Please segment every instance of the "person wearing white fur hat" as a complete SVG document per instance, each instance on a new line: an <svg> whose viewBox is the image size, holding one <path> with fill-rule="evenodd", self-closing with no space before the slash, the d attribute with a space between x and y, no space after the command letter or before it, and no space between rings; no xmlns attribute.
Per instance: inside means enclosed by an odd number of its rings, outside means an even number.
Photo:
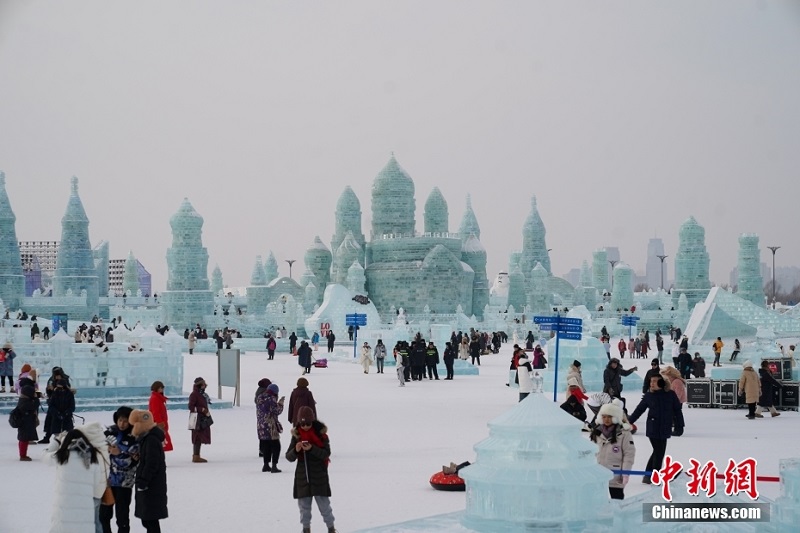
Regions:
<svg viewBox="0 0 800 533"><path fill-rule="evenodd" d="M518 359L516 380L519 385L519 400L520 402L526 398L533 390L532 372L533 370L531 364L523 352Z"/></svg>
<svg viewBox="0 0 800 533"><path fill-rule="evenodd" d="M599 415L601 422L591 432L590 439L598 445L597 463L611 470L630 470L634 462L636 451L630 430L631 426L623 420L623 414L622 403L616 399L600 408ZM609 482L609 492L612 499L624 500L624 488L628 482L629 475L615 474Z"/></svg>

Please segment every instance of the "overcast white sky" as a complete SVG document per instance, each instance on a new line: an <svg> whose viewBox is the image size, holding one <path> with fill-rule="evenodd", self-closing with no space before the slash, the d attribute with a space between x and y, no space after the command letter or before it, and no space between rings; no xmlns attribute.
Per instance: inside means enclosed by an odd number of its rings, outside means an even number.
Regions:
<svg viewBox="0 0 800 533"><path fill-rule="evenodd" d="M336 201L345 186L351 185L362 203L364 233L369 235L371 183L393 150L416 184L417 230L422 231L422 207L433 186L439 186L449 204L451 230L456 231L470 192L489 257L489 277L506 268L509 252L521 247L521 228L535 193L546 228L554 274L562 275L603 246L619 246L623 259L639 271L644 267L648 237L663 237L672 275L680 224L693 214L705 228L713 280L724 284L736 262L739 233L752 232L761 236L762 261L772 261L766 245L781 245L777 265L800 264L800 250L796 242L800 159L800 6L797 2L723 0L570 2L496 1L200 2L0 1L0 170L5 170L19 240L58 240L72 175L78 176L93 243L109 239L112 258L124 258L130 249L151 272L157 291L166 285L166 251L172 241L169 221L186 195L205 220L203 239L210 255L209 272L218 263L227 285L247 285L256 256L273 250L287 275L286 258L300 259L317 233L330 246Z"/></svg>

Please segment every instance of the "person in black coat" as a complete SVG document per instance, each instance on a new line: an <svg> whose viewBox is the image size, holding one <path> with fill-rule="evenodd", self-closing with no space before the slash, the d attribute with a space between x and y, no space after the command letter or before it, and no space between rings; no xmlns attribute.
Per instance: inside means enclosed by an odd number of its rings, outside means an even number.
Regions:
<svg viewBox="0 0 800 533"><path fill-rule="evenodd" d="M420 339L411 343L410 359L411 367L411 377L412 381L422 380L425 372L426 348L424 340Z"/></svg>
<svg viewBox="0 0 800 533"><path fill-rule="evenodd" d="M426 367L429 380L434 379L439 381L437 366L439 363L439 355L438 350L433 342L434 341L430 341L427 348L426 353Z"/></svg>
<svg viewBox="0 0 800 533"><path fill-rule="evenodd" d="M650 389L644 396L632 414L628 418L629 423L634 424L643 413L647 410L646 436L648 437L653 448L645 469L649 471L661 469L664 456L666 452L667 441L672 435L681 436L684 430L684 421L681 404L674 392L666 390L666 383L662 377L651 377ZM651 478L646 476L642 479L642 483L651 484Z"/></svg>
<svg viewBox="0 0 800 533"><path fill-rule="evenodd" d="M285 456L289 462L297 462L293 487L293 497L297 500L300 511L303 531L310 531L312 499L316 501L318 508L329 531L335 532L334 519L330 503L331 490L328 472L331 450L326 426L316 419L314 412L310 407L304 406L299 410L291 433L292 437Z"/></svg>
<svg viewBox="0 0 800 533"><path fill-rule="evenodd" d="M659 358L655 358L651 360L651 369L648 370L643 380L642 393L647 393L650 389L650 379L653 377L659 377L660 375Z"/></svg>
<svg viewBox="0 0 800 533"><path fill-rule="evenodd" d="M62 379L56 379L53 392L47 400L48 405L47 418L49 421L49 425L46 429L46 435L58 434L64 431L69 431L74 428L73 415L75 408L75 402L74 395L70 389L66 387L66 382Z"/></svg>
<svg viewBox="0 0 800 533"><path fill-rule="evenodd" d="M329 330L326 336L327 342L327 347L328 353L332 353L334 351L335 335L332 330Z"/></svg>
<svg viewBox="0 0 800 533"><path fill-rule="evenodd" d="M691 372L693 368L693 361L692 356L688 353L687 348L681 347L678 357L678 369L680 373L682 378L687 379L691 379Z"/></svg>
<svg viewBox="0 0 800 533"><path fill-rule="evenodd" d="M453 346L452 342L447 342L446 345L445 351L443 355L443 361L446 367L447 376L444 380L453 380L454 370L454 361L457 356L456 350Z"/></svg>
<svg viewBox="0 0 800 533"><path fill-rule="evenodd" d="M604 383L603 391L613 397L620 398L625 404L625 399L621 397L623 386L621 379L623 376L627 376L638 370L638 367L633 367L626 370L621 368L619 359L613 357L608 363L603 375Z"/></svg>
<svg viewBox="0 0 800 533"><path fill-rule="evenodd" d="M37 431L38 419L37 419L40 402L33 386L27 385L20 388L20 395L16 407L21 417L21 423L17 429L17 436L20 461L29 461L33 460L27 454L29 442L38 440L38 435Z"/></svg>
<svg viewBox="0 0 800 533"><path fill-rule="evenodd" d="M701 357L699 352L695 352L694 360L693 358L692 363L692 374L697 378L705 378L705 369L706 365L705 360Z"/></svg>
<svg viewBox="0 0 800 533"><path fill-rule="evenodd" d="M139 461L136 468L135 485L135 516L139 518L148 533L161 533L159 520L168 518L167 497L167 481L165 457L163 447L165 436L163 430L157 427L150 412L145 410L133 410L128 418L129 422L133 427L132 434L137 440L139 447Z"/></svg>
<svg viewBox="0 0 800 533"><path fill-rule="evenodd" d="M289 352L293 354L295 350L297 344L297 340L298 338L294 331L293 331L289 337L290 344L289 347Z"/></svg>
<svg viewBox="0 0 800 533"><path fill-rule="evenodd" d="M763 407L770 411L772 418L781 415L774 407L774 399L775 391L782 388L782 384L775 379L769 369L769 363L766 361L762 361L759 371L761 387L761 392L755 413L756 418L763 418Z"/></svg>
<svg viewBox="0 0 800 533"><path fill-rule="evenodd" d="M297 350L298 362L299 366L304 368L303 374L310 373L312 364L312 350L308 343L304 340L302 340L299 349Z"/></svg>

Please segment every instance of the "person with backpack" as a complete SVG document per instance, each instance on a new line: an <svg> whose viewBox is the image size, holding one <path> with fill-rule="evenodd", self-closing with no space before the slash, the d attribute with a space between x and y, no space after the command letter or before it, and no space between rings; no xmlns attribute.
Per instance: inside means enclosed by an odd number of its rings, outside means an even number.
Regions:
<svg viewBox="0 0 800 533"><path fill-rule="evenodd" d="M270 333L266 344L266 348L268 352L268 360L273 360L274 358L276 348L277 344L275 339Z"/></svg>

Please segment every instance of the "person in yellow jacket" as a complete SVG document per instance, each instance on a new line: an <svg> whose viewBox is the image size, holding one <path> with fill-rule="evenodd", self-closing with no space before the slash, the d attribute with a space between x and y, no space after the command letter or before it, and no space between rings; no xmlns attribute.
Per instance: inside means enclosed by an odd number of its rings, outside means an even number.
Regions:
<svg viewBox="0 0 800 533"><path fill-rule="evenodd" d="M717 337L717 340L713 343L712 347L714 352L714 357L713 366L717 367L721 367L720 360L721 352L724 344L720 337Z"/></svg>

